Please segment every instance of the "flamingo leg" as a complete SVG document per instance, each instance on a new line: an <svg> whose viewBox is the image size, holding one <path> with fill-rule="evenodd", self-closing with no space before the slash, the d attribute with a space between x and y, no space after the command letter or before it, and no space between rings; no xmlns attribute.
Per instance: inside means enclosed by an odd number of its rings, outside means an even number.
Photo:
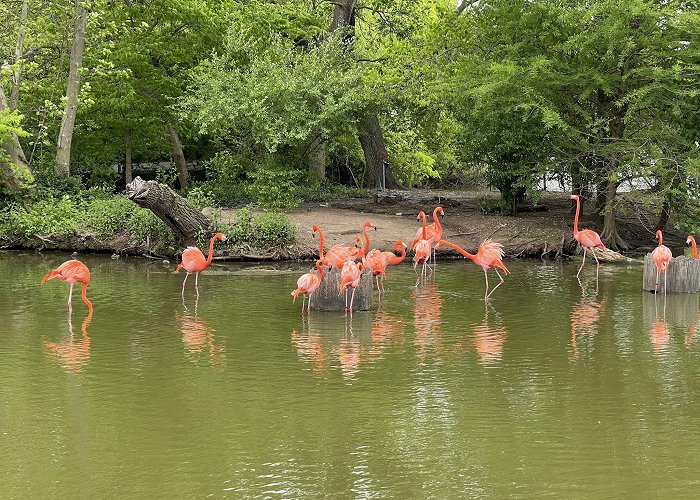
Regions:
<svg viewBox="0 0 700 500"><path fill-rule="evenodd" d="M68 306L70 310L72 307L72 298L73 288L74 284L70 284L69 294L68 301Z"/></svg>
<svg viewBox="0 0 700 500"><path fill-rule="evenodd" d="M348 290L346 286L345 293L345 311L347 315L348 307Z"/></svg>
<svg viewBox="0 0 700 500"><path fill-rule="evenodd" d="M351 297L350 306L350 313L352 316L353 306L354 297L356 289L356 288L353 288Z"/></svg>
<svg viewBox="0 0 700 500"><path fill-rule="evenodd" d="M667 267L664 271L664 297L666 297L667 285ZM665 304L664 302L664 306L665 308Z"/></svg>
<svg viewBox="0 0 700 500"><path fill-rule="evenodd" d="M310 294L309 293L309 298L307 306L307 313L311 312L310 311L311 302L313 294L314 293Z"/></svg>
<svg viewBox="0 0 700 500"><path fill-rule="evenodd" d="M488 300L489 295L488 291L489 289L487 272L486 269L483 269L485 277L486 286L485 291L485 296L484 301Z"/></svg>
<svg viewBox="0 0 700 500"><path fill-rule="evenodd" d="M658 291L658 286L661 270L660 268L657 268L657 274L655 286L655 293L659 292Z"/></svg>
<svg viewBox="0 0 700 500"><path fill-rule="evenodd" d="M500 279L500 281L491 291L488 295L487 298L491 296L494 291L502 284L504 283L504 279L503 278L500 274L498 270L499 269L494 268L496 272Z"/></svg>
<svg viewBox="0 0 700 500"><path fill-rule="evenodd" d="M306 294L302 294L302 306L301 311L303 315L303 313L306 300Z"/></svg>
<svg viewBox="0 0 700 500"><path fill-rule="evenodd" d="M583 269L585 263L586 253L587 250L586 247L583 247L583 258L581 266L576 276L578 278L582 269Z"/></svg>
<svg viewBox="0 0 700 500"><path fill-rule="evenodd" d="M188 277L190 273L188 272L187 272L185 277L183 281L182 288L182 295L184 298L184 295L185 285Z"/></svg>
<svg viewBox="0 0 700 500"><path fill-rule="evenodd" d="M591 249L592 254L596 261L596 291L598 291L599 267L600 267L599 259L598 261L596 254L595 249Z"/></svg>

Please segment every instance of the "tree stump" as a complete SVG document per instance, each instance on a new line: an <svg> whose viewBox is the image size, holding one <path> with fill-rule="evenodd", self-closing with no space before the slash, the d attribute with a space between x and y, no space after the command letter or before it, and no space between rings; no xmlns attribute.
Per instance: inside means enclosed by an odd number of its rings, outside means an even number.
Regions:
<svg viewBox="0 0 700 500"><path fill-rule="evenodd" d="M700 291L700 260L695 259L685 256L674 257L666 271L662 271L659 280L658 293L664 294L664 272L668 273L666 279L667 287L666 292L685 293L696 293ZM655 264L651 258L650 254L646 254L644 262L643 285L643 290L653 292L655 288L657 270Z"/></svg>
<svg viewBox="0 0 700 500"><path fill-rule="evenodd" d="M153 181L144 181L138 176L126 186L127 197L140 206L149 209L172 229L177 239L184 245L194 245L197 237L203 230L209 231L210 222L202 213L185 199L173 191L169 186Z"/></svg>
<svg viewBox="0 0 700 500"><path fill-rule="evenodd" d="M324 273L321 283L316 291L314 292L311 304L311 309L323 311L345 311L345 293L339 294L340 278L340 271L337 267ZM371 308L372 298L372 272L368 269L363 272L360 283L355 292L353 307L353 311L366 311ZM350 302L350 295L353 289L349 289L348 306Z"/></svg>

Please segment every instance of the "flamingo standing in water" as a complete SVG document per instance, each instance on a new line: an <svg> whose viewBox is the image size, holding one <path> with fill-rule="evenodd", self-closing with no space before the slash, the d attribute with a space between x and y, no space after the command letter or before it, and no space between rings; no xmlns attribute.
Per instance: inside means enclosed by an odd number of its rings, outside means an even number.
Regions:
<svg viewBox="0 0 700 500"><path fill-rule="evenodd" d="M661 230L657 230L655 238L658 240L658 247L652 252L651 257L655 264L657 269L657 274L655 286L655 294L658 290L659 278L662 270L664 271L664 295L666 295L666 291L667 269L672 259L672 253L670 249L663 244L663 238Z"/></svg>
<svg viewBox="0 0 700 500"><path fill-rule="evenodd" d="M422 269L421 277L427 275L427 262L430 257L432 250L432 246L427 236L426 223L426 214L422 211L420 211L417 217L422 219L422 238L415 244L414 251L414 272L416 272L417 278L416 287L420 281L416 269L417 266L421 261L423 265Z"/></svg>
<svg viewBox="0 0 700 500"><path fill-rule="evenodd" d="M340 291L339 295L345 292L345 309L346 313L349 309L352 314L353 301L356 289L359 285L364 267L362 263L356 263L353 261L347 261L341 271ZM350 302L350 308L348 309L347 297L348 293L348 288L352 288L352 294Z"/></svg>
<svg viewBox="0 0 700 500"><path fill-rule="evenodd" d="M504 254L502 245L489 239L481 243L476 254L472 254L455 244L445 240L438 241L436 248L445 245L450 247L456 250L466 258L468 258L483 269L486 283L485 296L486 301L490 296L504 281L497 269L502 269L507 276L510 273L502 261ZM487 270L494 269L501 280L497 286L489 293Z"/></svg>
<svg viewBox="0 0 700 500"><path fill-rule="evenodd" d="M226 236L221 233L217 233L210 239L209 251L206 259L201 251L196 247L191 246L186 248L182 254L182 262L176 268L175 272L178 272L183 267L187 273L183 281L182 290L182 295L184 299L185 284L190 273L194 272L196 274L195 285L197 296L199 296L198 285L198 275L208 267L212 261L213 257L213 248L215 240L226 241Z"/></svg>
<svg viewBox="0 0 700 500"><path fill-rule="evenodd" d="M51 279L56 278L69 284L70 288L68 302L68 308L72 313L72 299L73 287L75 283L82 283L82 288L81 297L87 306L90 313L93 311L93 307L86 295L86 291L90 281L90 272L86 265L79 261L74 259L65 262L55 269L45 275L40 283L42 284Z"/></svg>
<svg viewBox="0 0 700 500"><path fill-rule="evenodd" d="M299 294L303 294L302 313L304 309L304 302L307 296L309 299L307 309L308 313L310 310L311 299L313 294L318 288L321 282L323 275L323 266L329 265L325 259L320 259L316 262L317 274L310 272L303 275L297 280L297 289L296 289L290 293L294 297L293 301L294 303Z"/></svg>
<svg viewBox="0 0 700 500"><path fill-rule="evenodd" d="M441 239L443 234L443 230L439 219L438 214L444 217L444 211L442 207L439 206L434 209L432 216L434 222L426 226L426 238L423 238L423 229L419 228L416 233L413 240L411 241L410 248L414 249L415 245L422 239L427 239L431 244L431 246ZM435 252L433 252L433 262L435 262Z"/></svg>
<svg viewBox="0 0 700 500"><path fill-rule="evenodd" d="M580 199L578 195L571 195L571 199L576 200L576 210L574 222L573 235L575 239L584 249L583 260L580 268L576 276L578 278L585 263L586 251L589 249L597 263L596 273L596 277L598 280L599 265L600 265L594 250L595 248L599 248L605 252L607 251L598 233L590 229L578 230L578 223L580 211Z"/></svg>
<svg viewBox="0 0 700 500"><path fill-rule="evenodd" d="M692 246L692 255L693 259L700 259L700 254L698 251L695 239L692 235L689 235L687 239L686 244Z"/></svg>

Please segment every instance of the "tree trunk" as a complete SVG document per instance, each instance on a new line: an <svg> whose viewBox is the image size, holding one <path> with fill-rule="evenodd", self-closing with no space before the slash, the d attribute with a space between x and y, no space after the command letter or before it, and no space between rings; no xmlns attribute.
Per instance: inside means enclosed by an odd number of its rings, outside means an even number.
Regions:
<svg viewBox="0 0 700 500"><path fill-rule="evenodd" d="M23 0L17 41L15 51L15 67L12 73L12 82L9 108L12 111L18 108L19 98L19 87L21 75L21 70L17 65L22 58L23 50L23 45L25 34L26 21L28 16L28 0Z"/></svg>
<svg viewBox="0 0 700 500"><path fill-rule="evenodd" d="M169 123L166 128L172 149L173 163L174 161L177 171L180 185L180 189L186 189L188 186L188 173L185 158L179 137L175 129Z"/></svg>
<svg viewBox="0 0 700 500"><path fill-rule="evenodd" d="M362 119L360 125L359 139L363 150L367 175L365 178L365 187L374 188L384 187L388 189L398 189L399 185L389 169L387 151L377 114L372 113Z"/></svg>
<svg viewBox="0 0 700 500"><path fill-rule="evenodd" d="M18 138L15 134L11 134L9 138L0 145L7 156L0 155L0 184L8 194L16 195L31 194L26 189L32 189L33 176ZM4 111L8 109L8 102L2 86L1 76L0 79L0 111Z"/></svg>
<svg viewBox="0 0 700 500"><path fill-rule="evenodd" d="M347 42L352 38L355 24L355 12L356 0L339 0L334 3L334 12L332 24L329 28L329 32L333 32L341 28L350 27L349 39L345 40Z"/></svg>
<svg viewBox="0 0 700 500"><path fill-rule="evenodd" d="M668 199L664 199L658 223L656 229L659 230L664 231L668 222L670 217L671 209L670 203Z"/></svg>
<svg viewBox="0 0 700 500"><path fill-rule="evenodd" d="M209 231L210 221L198 210L185 199L176 193L166 185L151 181L145 182L138 175L126 188L127 197L140 206L149 209L172 229L179 242L185 245L192 245L196 243L197 236L203 231Z"/></svg>
<svg viewBox="0 0 700 500"><path fill-rule="evenodd" d="M70 160L72 137L75 125L80 87L80 70L82 63L85 45L85 36L88 19L88 13L79 0L75 0L76 14L73 43L70 56L70 64L68 84L66 94L67 99L60 128L57 144L56 164L55 171L57 177L64 178L70 175Z"/></svg>
<svg viewBox="0 0 700 500"><path fill-rule="evenodd" d="M309 171L309 178L314 181L321 181L325 179L326 175L326 147L325 142L321 134L317 133L312 135L307 144L308 165Z"/></svg>
<svg viewBox="0 0 700 500"><path fill-rule="evenodd" d="M131 136L129 132L127 132L126 140L125 155L125 183L128 184L132 182L132 153Z"/></svg>
<svg viewBox="0 0 700 500"><path fill-rule="evenodd" d="M606 245L612 249L617 250L629 249L629 244L619 235L616 222L616 193L620 183L616 181L608 181L605 196L605 204L603 230L601 236L601 238Z"/></svg>

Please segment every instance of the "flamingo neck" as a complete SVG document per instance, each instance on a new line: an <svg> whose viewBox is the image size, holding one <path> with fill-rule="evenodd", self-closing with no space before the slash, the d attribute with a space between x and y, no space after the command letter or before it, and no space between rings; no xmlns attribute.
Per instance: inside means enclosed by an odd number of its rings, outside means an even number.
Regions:
<svg viewBox="0 0 700 500"><path fill-rule="evenodd" d="M578 223L580 211L580 202L579 198L576 198L576 210L575 215L573 232L574 236L578 235L579 232L578 227Z"/></svg>
<svg viewBox="0 0 700 500"><path fill-rule="evenodd" d="M394 255L392 259L392 264L398 264L402 262L405 258L406 256L406 249L405 247L401 245L396 245L395 250L399 252L398 256Z"/></svg>
<svg viewBox="0 0 700 500"><path fill-rule="evenodd" d="M368 225L364 225L363 228L363 232L362 230L365 240L365 245L363 249L363 257L368 252L370 244L370 240L368 235L367 232Z"/></svg>
<svg viewBox="0 0 700 500"><path fill-rule="evenodd" d="M427 218L425 214L422 214L422 239L425 240L427 239L426 224L426 218Z"/></svg>
<svg viewBox="0 0 700 500"><path fill-rule="evenodd" d="M461 254L466 258L468 258L473 261L476 262L476 255L470 253L465 250L459 246L453 243L449 242L445 240L440 240L439 242L440 246L445 245L450 247L457 251Z"/></svg>
<svg viewBox="0 0 700 500"><path fill-rule="evenodd" d="M320 258L323 259L324 257L324 251L325 239L323 233L319 227L318 231L319 235L319 250Z"/></svg>
<svg viewBox="0 0 700 500"><path fill-rule="evenodd" d="M208 256L206 262L206 266L209 266L212 261L213 257L213 248L215 240L213 236L210 241Z"/></svg>
<svg viewBox="0 0 700 500"><path fill-rule="evenodd" d="M436 229L436 233L438 237L437 239L439 239L442 234L442 227L440 222L439 219L438 213L439 207L437 207L433 212L433 221L435 225Z"/></svg>
<svg viewBox="0 0 700 500"><path fill-rule="evenodd" d="M81 296L82 299L88 307L89 313L91 315L93 311L93 306L91 302L89 300L86 295L86 292L88 284L87 283L83 283L82 287Z"/></svg>
<svg viewBox="0 0 700 500"><path fill-rule="evenodd" d="M692 254L693 258L697 259L700 258L700 254L698 252L695 238L692 236L690 236L691 243L692 249Z"/></svg>
<svg viewBox="0 0 700 500"><path fill-rule="evenodd" d="M663 244L663 236L661 232L662 231L658 231L657 233L659 244L658 242L658 247L661 247Z"/></svg>
<svg viewBox="0 0 700 500"><path fill-rule="evenodd" d="M323 267L321 264L320 260L316 262L316 267L318 271L318 275L319 281L322 279L323 275Z"/></svg>

